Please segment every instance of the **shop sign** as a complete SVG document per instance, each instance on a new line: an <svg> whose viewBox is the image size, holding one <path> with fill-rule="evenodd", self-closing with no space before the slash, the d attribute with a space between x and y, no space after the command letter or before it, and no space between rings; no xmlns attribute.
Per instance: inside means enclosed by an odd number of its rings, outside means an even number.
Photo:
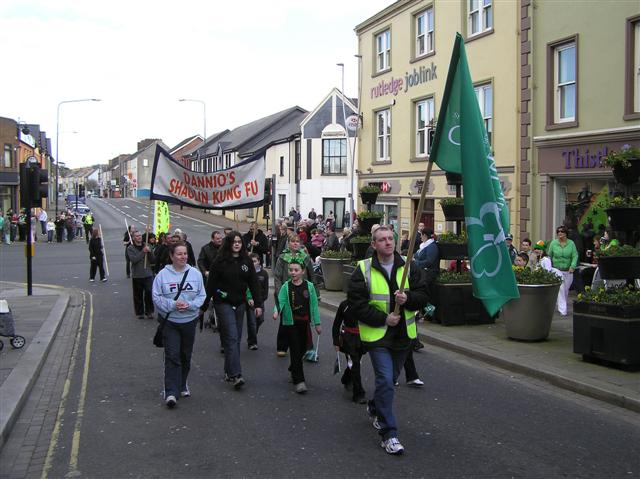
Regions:
<svg viewBox="0 0 640 479"><path fill-rule="evenodd" d="M393 77L389 80L382 79L379 84L371 88L370 93L371 99L380 97L392 94L394 96L401 92L406 93L409 88L437 79L437 66L432 61L430 67L422 66L418 69L414 68L412 72L406 72L403 78L395 78Z"/></svg>
<svg viewBox="0 0 640 479"><path fill-rule="evenodd" d="M422 193L422 189L424 185L424 180L420 179L415 179L410 185L410 190L412 194L420 195ZM433 181L430 180L427 189L426 194L433 194L435 188Z"/></svg>
<svg viewBox="0 0 640 479"><path fill-rule="evenodd" d="M399 191L400 187L399 181L390 180L392 181L372 182L368 182L368 186L375 186L380 188L382 194L387 194L395 191Z"/></svg>
<svg viewBox="0 0 640 479"><path fill-rule="evenodd" d="M609 151L608 147L604 145L604 147L591 152L589 148L584 149L578 148L570 148L562 150L561 155L564 161L564 167L566 170L577 169L588 169L603 168L602 160L608 155Z"/></svg>

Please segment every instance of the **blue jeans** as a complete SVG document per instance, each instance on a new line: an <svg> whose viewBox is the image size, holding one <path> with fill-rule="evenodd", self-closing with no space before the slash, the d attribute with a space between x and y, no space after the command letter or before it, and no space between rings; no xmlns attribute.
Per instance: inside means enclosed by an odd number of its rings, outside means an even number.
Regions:
<svg viewBox="0 0 640 479"><path fill-rule="evenodd" d="M187 323L174 323L170 321L166 321L163 331L164 347L164 372L165 398L172 395L178 400L180 397L180 392L187 390L187 380L190 369L191 358L193 349L197 320L196 319Z"/></svg>
<svg viewBox="0 0 640 479"><path fill-rule="evenodd" d="M371 359L375 375L375 391L373 400L378 421L381 427L379 434L386 440L393 437L397 437L397 423L393 412L394 384L399 375L409 351L405 350L399 351L381 347L372 349L368 351Z"/></svg>
<svg viewBox="0 0 640 479"><path fill-rule="evenodd" d="M240 344L245 313L245 304L234 307L227 303L219 302L214 304L214 307L224 350L225 359L224 366L225 373L232 378L242 375L240 360Z"/></svg>
<svg viewBox="0 0 640 479"><path fill-rule="evenodd" d="M264 312L260 317L256 317L254 308L248 307L246 308L247 324L247 341L249 346L253 345L257 345L257 335L259 328L264 321ZM261 308L264 306L260 306Z"/></svg>

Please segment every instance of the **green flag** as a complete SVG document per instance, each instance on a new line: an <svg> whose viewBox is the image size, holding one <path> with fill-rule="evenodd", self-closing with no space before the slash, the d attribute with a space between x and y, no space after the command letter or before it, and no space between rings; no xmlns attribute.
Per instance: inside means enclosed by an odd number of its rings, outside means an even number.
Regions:
<svg viewBox="0 0 640 479"><path fill-rule="evenodd" d="M468 251L473 281L474 296L481 299L488 313L493 316L508 300L520 297L505 241L506 234L509 230L509 218L508 209L502 191L487 134L472 83L462 37L457 33L430 157L442 170L462 174L464 193L465 219L468 241Z"/></svg>

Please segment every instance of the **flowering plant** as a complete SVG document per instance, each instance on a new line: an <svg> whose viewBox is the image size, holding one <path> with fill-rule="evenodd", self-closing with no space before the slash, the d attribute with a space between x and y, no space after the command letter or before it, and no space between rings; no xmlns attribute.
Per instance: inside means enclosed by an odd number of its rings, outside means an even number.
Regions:
<svg viewBox="0 0 640 479"><path fill-rule="evenodd" d="M631 286L619 286L606 289L604 288L593 289L587 285L584 292L578 294L578 300L581 301L608 304L623 305L640 305L640 290L635 289Z"/></svg>
<svg viewBox="0 0 640 479"><path fill-rule="evenodd" d="M634 196L636 197L631 196L627 197L617 196L609 200L607 207L610 208L619 208L636 207L640 207L640 196Z"/></svg>
<svg viewBox="0 0 640 479"><path fill-rule="evenodd" d="M438 236L437 242L441 243L462 244L468 243L466 233L464 230L461 234L450 233L446 232Z"/></svg>
<svg viewBox="0 0 640 479"><path fill-rule="evenodd" d="M377 186L370 185L366 185L361 187L359 191L362 193L379 193L381 192L381 188Z"/></svg>
<svg viewBox="0 0 640 479"><path fill-rule="evenodd" d="M471 283L472 281L470 272L455 272L441 271L436 280L437 283L446 284L456 284Z"/></svg>
<svg viewBox="0 0 640 479"><path fill-rule="evenodd" d="M631 166L630 159L640 159L640 149L634 146L625 143L619 151L611 151L603 160L603 164L608 167L612 168L619 165L623 168L628 168Z"/></svg>
<svg viewBox="0 0 640 479"><path fill-rule="evenodd" d="M640 248L636 248L630 245L613 245L607 248L599 250L597 254L598 257L633 257L640 256Z"/></svg>
<svg viewBox="0 0 640 479"><path fill-rule="evenodd" d="M549 284L558 284L562 282L562 278L555 273L542 268L530 269L532 268L517 266L513 266L513 270L518 284L528 285Z"/></svg>
<svg viewBox="0 0 640 479"><path fill-rule="evenodd" d="M464 203L464 198L462 197L452 197L448 198L444 198L440 201L440 205L442 206L457 205L463 205Z"/></svg>

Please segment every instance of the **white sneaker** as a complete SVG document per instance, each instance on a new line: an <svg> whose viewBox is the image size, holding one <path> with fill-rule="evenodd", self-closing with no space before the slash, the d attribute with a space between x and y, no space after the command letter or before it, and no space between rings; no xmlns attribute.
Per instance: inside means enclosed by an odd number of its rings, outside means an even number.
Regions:
<svg viewBox="0 0 640 479"><path fill-rule="evenodd" d="M411 387L419 388L424 386L424 382L418 378L407 382L407 385Z"/></svg>
<svg viewBox="0 0 640 479"><path fill-rule="evenodd" d="M187 387L185 390L181 391L180 396L183 397L190 397L191 395L189 388Z"/></svg>
<svg viewBox="0 0 640 479"><path fill-rule="evenodd" d="M388 439L381 442L381 447L384 448L387 453L393 455L398 455L404 453L404 448L396 437L393 437Z"/></svg>
<svg viewBox="0 0 640 479"><path fill-rule="evenodd" d="M89 279L90 282L95 282L95 280L93 279Z"/></svg>
<svg viewBox="0 0 640 479"><path fill-rule="evenodd" d="M303 394L307 392L308 390L307 386L306 386L305 382L301 382L295 385L295 392L299 394Z"/></svg>
<svg viewBox="0 0 640 479"><path fill-rule="evenodd" d="M167 407L171 409L175 407L177 403L175 396L171 395L166 398L165 402L167 406Z"/></svg>

